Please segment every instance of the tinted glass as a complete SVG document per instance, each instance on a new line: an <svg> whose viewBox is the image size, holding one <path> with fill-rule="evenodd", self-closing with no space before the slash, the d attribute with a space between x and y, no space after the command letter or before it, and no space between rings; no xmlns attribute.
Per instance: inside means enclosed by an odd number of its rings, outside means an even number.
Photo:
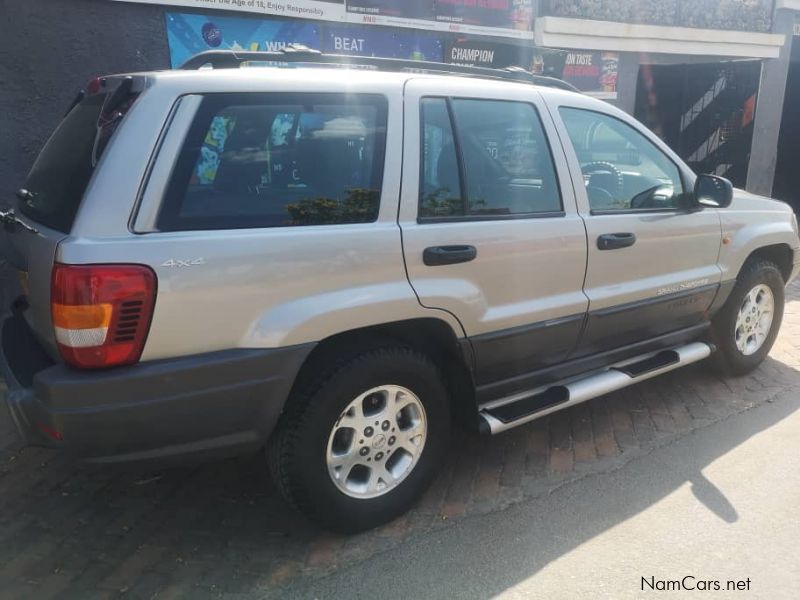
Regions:
<svg viewBox="0 0 800 600"><path fill-rule="evenodd" d="M685 194L678 167L654 144L642 134L629 125L613 117L592 111L561 107L560 113L580 162L591 208L602 211L627 210L669 210L685 207L690 200Z"/></svg>
<svg viewBox="0 0 800 600"><path fill-rule="evenodd" d="M181 152L159 221L162 230L269 227L370 222L377 218L380 202L387 106L383 97L307 94L227 94L206 97Z"/></svg>
<svg viewBox="0 0 800 600"><path fill-rule="evenodd" d="M462 196L458 162L450 118L445 99L433 98L422 100L422 175L419 213L420 217L435 217L462 216L466 213Z"/></svg>
<svg viewBox="0 0 800 600"><path fill-rule="evenodd" d="M553 161L538 114L533 106L525 103L499 101L455 99L451 101L452 114L456 129L454 137L446 99L425 99L422 104L423 140L422 156L423 168L420 217L461 217L506 216L560 212L562 205Z"/></svg>
<svg viewBox="0 0 800 600"><path fill-rule="evenodd" d="M98 94L86 98L73 108L56 129L39 155L29 174L23 187L33 195L20 203L20 211L32 219L48 227L64 232L69 232L94 169L94 165L105 145L101 144L93 159L93 151L98 133L98 122L107 94ZM105 131L103 137L109 138L112 131Z"/></svg>
<svg viewBox="0 0 800 600"><path fill-rule="evenodd" d="M452 103L457 136L463 160L466 185L467 213L471 215L513 215L558 212L563 210L553 162L540 119L534 107L529 104L516 102L454 99Z"/></svg>

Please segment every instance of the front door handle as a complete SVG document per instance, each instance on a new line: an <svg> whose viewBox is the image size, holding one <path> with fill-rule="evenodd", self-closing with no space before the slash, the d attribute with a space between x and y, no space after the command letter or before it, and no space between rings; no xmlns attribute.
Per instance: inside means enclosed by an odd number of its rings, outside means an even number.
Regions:
<svg viewBox="0 0 800 600"><path fill-rule="evenodd" d="M477 255L477 249L471 245L450 245L446 246L436 246L426 248L423 253L423 261L426 266L435 266L455 264L468 262L474 260Z"/></svg>
<svg viewBox="0 0 800 600"><path fill-rule="evenodd" d="M600 235L597 239L597 246L599 250L610 250L623 248L633 246L636 241L636 237L634 233L613 233Z"/></svg>

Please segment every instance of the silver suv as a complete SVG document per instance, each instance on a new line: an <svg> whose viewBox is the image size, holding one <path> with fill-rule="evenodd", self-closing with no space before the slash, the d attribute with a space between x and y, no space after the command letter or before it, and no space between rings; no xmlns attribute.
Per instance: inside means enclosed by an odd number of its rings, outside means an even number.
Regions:
<svg viewBox="0 0 800 600"><path fill-rule="evenodd" d="M719 176L696 175L656 136L612 106L523 73L461 69L459 73L438 73L444 66L384 61L381 70L288 67L324 61L322 56L210 54L190 62L222 67L104 77L91 82L42 150L12 208L2 214L4 255L21 274L2 328L2 365L11 415L28 443L65 449L93 462L112 462L245 453L266 447L274 480L289 501L326 528L356 532L387 521L407 510L429 484L444 456L454 416L490 435L707 357L732 375L746 373L761 364L776 338L783 312L784 288L800 265L797 223L788 205L735 190ZM243 60L282 61L282 65L237 68Z"/></svg>

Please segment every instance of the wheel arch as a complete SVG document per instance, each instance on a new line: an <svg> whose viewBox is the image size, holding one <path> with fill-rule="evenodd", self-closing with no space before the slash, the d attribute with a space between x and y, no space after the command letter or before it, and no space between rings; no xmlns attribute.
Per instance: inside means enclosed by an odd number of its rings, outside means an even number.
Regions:
<svg viewBox="0 0 800 600"><path fill-rule="evenodd" d="M466 338L460 338L448 323L435 317L426 317L398 321L354 329L335 334L321 340L306 358L297 374L288 401L290 402L298 387L319 376L320 372L333 364L346 362L364 351L391 344L398 344L410 347L429 356L439 368L445 378L454 416L466 424L476 422L477 409L473 373L473 358L471 346Z"/></svg>
<svg viewBox="0 0 800 600"><path fill-rule="evenodd" d="M778 243L757 248L748 255L739 271L739 275L749 262L760 259L767 260L776 264L781 272L785 283L789 281L792 272L794 259L794 252L790 245L786 243Z"/></svg>

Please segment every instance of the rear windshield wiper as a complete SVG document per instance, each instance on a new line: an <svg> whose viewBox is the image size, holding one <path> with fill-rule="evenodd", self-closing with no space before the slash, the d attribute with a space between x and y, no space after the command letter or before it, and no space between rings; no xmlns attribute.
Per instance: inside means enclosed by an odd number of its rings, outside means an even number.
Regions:
<svg viewBox="0 0 800 600"><path fill-rule="evenodd" d="M0 210L0 222L4 227L6 231L13 232L24 230L33 233L38 233L38 230L18 218L13 208L6 211ZM26 189L22 188L16 192L17 197L24 202L31 200L35 195Z"/></svg>
<svg viewBox="0 0 800 600"><path fill-rule="evenodd" d="M19 219L16 215L14 209L10 209L7 211L0 211L0 223L5 227L6 231L13 232L24 230L34 234L38 233L38 230Z"/></svg>

